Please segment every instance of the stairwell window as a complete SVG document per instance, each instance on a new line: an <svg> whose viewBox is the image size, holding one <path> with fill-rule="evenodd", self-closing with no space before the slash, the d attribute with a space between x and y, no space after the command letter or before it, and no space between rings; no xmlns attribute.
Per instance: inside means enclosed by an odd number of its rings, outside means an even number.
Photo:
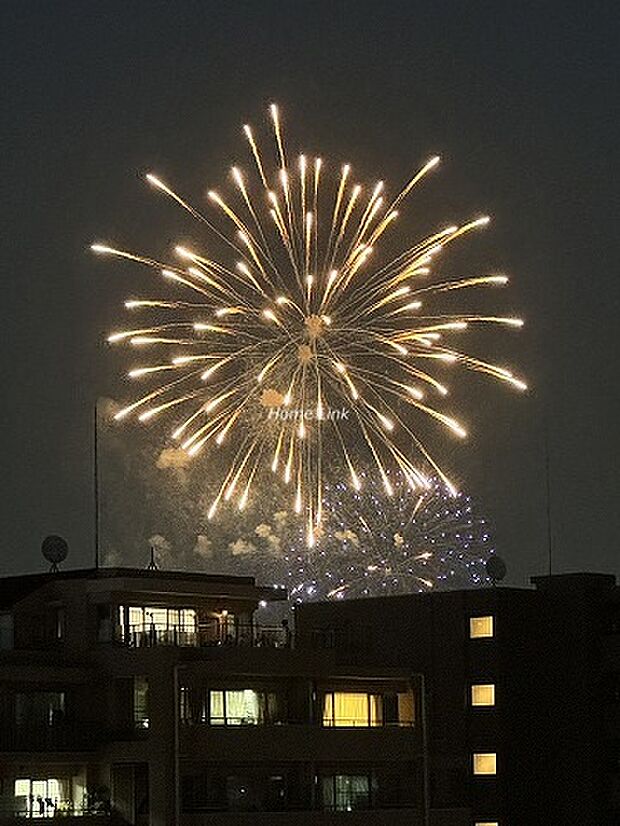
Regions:
<svg viewBox="0 0 620 826"><path fill-rule="evenodd" d="M497 757L496 753L473 753L473 771L474 775L483 776L493 776L497 774Z"/></svg>
<svg viewBox="0 0 620 826"><path fill-rule="evenodd" d="M495 705L495 684L473 684L471 687L471 705L474 707L490 707Z"/></svg>
<svg viewBox="0 0 620 826"><path fill-rule="evenodd" d="M476 616L470 617L470 621L469 634L471 639L490 638L494 637L494 618L491 614L484 616Z"/></svg>

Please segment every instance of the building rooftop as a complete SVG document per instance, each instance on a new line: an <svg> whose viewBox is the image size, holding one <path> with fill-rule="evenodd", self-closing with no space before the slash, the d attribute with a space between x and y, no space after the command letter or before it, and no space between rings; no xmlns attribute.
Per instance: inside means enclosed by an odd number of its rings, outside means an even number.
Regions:
<svg viewBox="0 0 620 826"><path fill-rule="evenodd" d="M201 591L200 587L221 585L231 587L235 590L246 589L253 591L257 599L268 601L279 601L287 599L287 591L283 588L256 585L255 577L220 574L120 567L103 567L97 568L64 570L0 577L0 608L8 608L48 584L84 580L98 581L113 580L139 580L141 584L151 581L158 591L163 579L166 583L192 584Z"/></svg>

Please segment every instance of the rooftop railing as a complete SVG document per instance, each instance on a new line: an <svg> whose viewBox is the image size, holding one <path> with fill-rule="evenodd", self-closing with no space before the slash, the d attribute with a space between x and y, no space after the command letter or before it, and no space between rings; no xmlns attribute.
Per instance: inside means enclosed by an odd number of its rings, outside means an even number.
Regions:
<svg viewBox="0 0 620 826"><path fill-rule="evenodd" d="M286 626L264 626L239 624L232 628L223 628L217 624L194 627L180 626L169 628L162 628L152 624L141 624L124 627L117 626L114 638L116 642L135 648L163 646L198 647L217 647L280 648L292 648L292 634Z"/></svg>

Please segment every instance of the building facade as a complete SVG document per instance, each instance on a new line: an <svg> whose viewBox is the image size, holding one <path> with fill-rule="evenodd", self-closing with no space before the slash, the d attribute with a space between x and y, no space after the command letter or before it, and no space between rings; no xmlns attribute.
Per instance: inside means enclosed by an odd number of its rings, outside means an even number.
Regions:
<svg viewBox="0 0 620 826"><path fill-rule="evenodd" d="M534 589L494 588L303 605L297 612L298 640L303 648L333 650L340 665L362 663L369 667L405 666L424 676L428 740L430 809L439 822L485 826L613 826L620 824L620 591L613 576L598 574L572 574L533 578Z"/></svg>
<svg viewBox="0 0 620 826"><path fill-rule="evenodd" d="M284 598L283 590L257 587L252 578L127 569L96 569L0 579L0 822L54 819L160 826L216 824L341 823L404 823L420 826L426 824L426 784L422 680L409 670L391 666L369 670L361 663L337 666L335 652L299 648L286 622L275 628L258 627L253 616L259 604Z"/></svg>

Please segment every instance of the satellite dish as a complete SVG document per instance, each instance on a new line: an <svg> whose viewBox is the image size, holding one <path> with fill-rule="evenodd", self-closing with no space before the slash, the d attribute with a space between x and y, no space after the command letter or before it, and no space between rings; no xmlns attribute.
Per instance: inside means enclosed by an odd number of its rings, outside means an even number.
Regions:
<svg viewBox="0 0 620 826"><path fill-rule="evenodd" d="M51 563L50 568L50 572L57 572L59 564L65 560L68 554L68 545L65 539L56 535L49 535L43 541L41 547L42 554L45 559Z"/></svg>
<svg viewBox="0 0 620 826"><path fill-rule="evenodd" d="M485 566L486 572L491 581L495 584L501 581L505 578L507 571L507 566L503 559L497 555L491 555L486 561Z"/></svg>

